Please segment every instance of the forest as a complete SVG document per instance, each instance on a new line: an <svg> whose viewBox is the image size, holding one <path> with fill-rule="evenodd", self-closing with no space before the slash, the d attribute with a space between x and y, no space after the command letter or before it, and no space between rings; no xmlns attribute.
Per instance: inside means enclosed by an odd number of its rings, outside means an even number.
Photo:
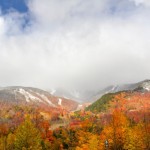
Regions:
<svg viewBox="0 0 150 150"><path fill-rule="evenodd" d="M38 106L26 104L15 105L15 104L1 102L0 105L0 150L150 150L150 100L150 94L146 93L142 94L137 92L134 93L130 92L120 92L118 93L104 96L94 104L85 109L78 111L70 112L61 107L56 109L48 106Z"/></svg>
<svg viewBox="0 0 150 150"><path fill-rule="evenodd" d="M150 0L0 0L0 150L150 150Z"/></svg>

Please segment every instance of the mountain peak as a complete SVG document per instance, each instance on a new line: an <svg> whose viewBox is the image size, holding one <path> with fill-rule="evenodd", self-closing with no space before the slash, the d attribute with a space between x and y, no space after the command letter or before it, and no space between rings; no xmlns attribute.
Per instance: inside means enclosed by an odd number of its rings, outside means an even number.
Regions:
<svg viewBox="0 0 150 150"><path fill-rule="evenodd" d="M146 79L148 80L145 80L141 82L140 83L136 89L135 87L135 91L139 91L144 92L150 91L150 80Z"/></svg>

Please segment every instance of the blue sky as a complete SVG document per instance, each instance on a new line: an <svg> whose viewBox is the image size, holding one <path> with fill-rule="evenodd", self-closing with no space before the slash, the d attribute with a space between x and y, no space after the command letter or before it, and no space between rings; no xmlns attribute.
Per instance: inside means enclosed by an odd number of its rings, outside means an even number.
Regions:
<svg viewBox="0 0 150 150"><path fill-rule="evenodd" d="M2 10L3 13L5 13L11 9L14 9L20 12L21 13L27 12L28 10L28 6L27 8L26 4L24 0L0 0L0 6Z"/></svg>
<svg viewBox="0 0 150 150"><path fill-rule="evenodd" d="M149 68L150 60L149 58L150 54L150 0L27 0L28 9L23 0L0 0L0 4L3 12L0 16L0 86L18 85L40 87L48 89L53 89L58 87L89 90L101 89L109 85L136 82L150 78L150 72ZM16 11L10 11L13 7Z"/></svg>

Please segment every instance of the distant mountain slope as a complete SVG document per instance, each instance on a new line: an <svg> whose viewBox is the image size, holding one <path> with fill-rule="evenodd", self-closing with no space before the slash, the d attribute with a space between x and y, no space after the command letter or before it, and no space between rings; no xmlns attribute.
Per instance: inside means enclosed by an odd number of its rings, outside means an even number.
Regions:
<svg viewBox="0 0 150 150"><path fill-rule="evenodd" d="M0 88L0 101L3 102L20 103L31 103L40 105L41 104L47 105L53 107L62 107L68 110L76 110L78 106L78 103L72 100L59 97L54 96L52 95L48 92L40 89L29 87L24 87L18 86L10 87Z"/></svg>
<svg viewBox="0 0 150 150"><path fill-rule="evenodd" d="M109 102L113 99L115 94L113 93L109 93L102 96L102 97L92 104L85 109L88 111L89 111L89 110L93 112L96 112L94 111L98 112L102 112L106 110Z"/></svg>
<svg viewBox="0 0 150 150"><path fill-rule="evenodd" d="M140 89L144 91L147 90L145 91L150 91L150 80L145 80L137 83L127 84L118 85L110 86L102 90L101 90L94 95L93 96L91 100L91 101L95 101L97 100L102 96L108 93L115 93L121 91L135 90L135 89L139 90L137 89L141 90Z"/></svg>
<svg viewBox="0 0 150 150"><path fill-rule="evenodd" d="M74 100L83 103L81 102L86 102L90 100L91 100L91 99L95 93L95 91L84 91L84 89L80 90L76 89L69 89L69 90L61 88L56 88L58 89L53 90L55 89L49 90L52 95L57 96L58 96Z"/></svg>
<svg viewBox="0 0 150 150"><path fill-rule="evenodd" d="M141 86L145 87L142 85L146 84L150 85L150 80L144 80L144 81L136 83L129 84L115 85L109 86L101 90L96 90L98 91L93 90L85 91L84 89L80 90L76 89L71 89L67 90L62 88L60 88L49 90L51 94L51 95L63 97L65 98L74 100L82 103L83 102L93 102L97 100L102 96L105 94L109 93L113 93L121 91L132 90L133 90L139 87L140 86ZM150 90L150 87L149 88Z"/></svg>
<svg viewBox="0 0 150 150"><path fill-rule="evenodd" d="M103 112L107 110L110 106L110 102L112 102L113 101L115 96L120 94L124 94L125 96L124 98L130 99L130 98L132 99L138 96L138 98L142 100L143 98L144 100L146 96L147 97L150 104L150 81L148 80L146 80L135 84L132 84L124 86L124 88L118 88L118 90L124 89L124 91L114 92L116 90L110 91L113 93L108 93L103 95L103 96L86 108L86 110L101 112ZM127 101L127 103L130 103L130 101ZM139 104L140 106L140 103Z"/></svg>

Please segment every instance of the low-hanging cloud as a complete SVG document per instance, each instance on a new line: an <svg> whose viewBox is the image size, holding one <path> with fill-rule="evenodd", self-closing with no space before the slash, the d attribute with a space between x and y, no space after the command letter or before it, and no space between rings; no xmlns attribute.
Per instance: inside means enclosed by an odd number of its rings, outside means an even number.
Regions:
<svg viewBox="0 0 150 150"><path fill-rule="evenodd" d="M149 68L150 60L150 23L149 2L145 0L108 0L104 1L96 0L63 0L28 0L27 3L29 11L25 13L20 13L11 9L9 13L0 15L0 86L7 86L14 85L33 86L48 89L60 87L68 89L70 88L82 90L97 90L109 85L135 82L149 78L150 72Z"/></svg>

